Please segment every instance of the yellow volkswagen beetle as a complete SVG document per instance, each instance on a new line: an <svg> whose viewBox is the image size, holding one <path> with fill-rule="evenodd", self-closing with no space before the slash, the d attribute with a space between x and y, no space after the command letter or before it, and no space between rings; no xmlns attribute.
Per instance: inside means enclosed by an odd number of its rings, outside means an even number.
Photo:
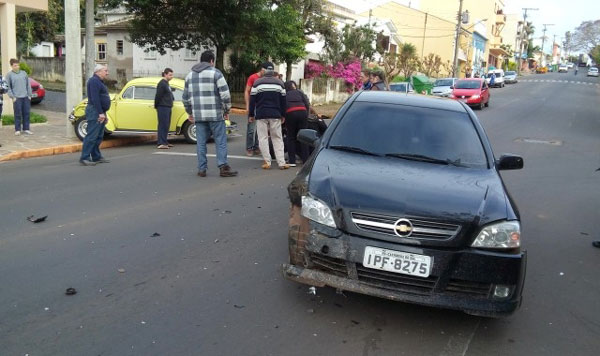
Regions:
<svg viewBox="0 0 600 356"><path fill-rule="evenodd" d="M157 132L158 119L156 110L154 106L154 99L158 82L162 79L161 77L136 78L128 82L119 94L110 94L111 106L106 114L108 119L105 130L106 135L115 132L140 133L152 133ZM196 129L194 124L190 123L182 102L182 97L184 86L184 79L173 78L169 83L173 91L174 102L169 133L183 134L188 143L196 143ZM75 132L78 138L83 141L87 133L87 122L85 116L85 109L87 105L87 98L77 105L69 116L69 120L73 123ZM227 131L228 135L232 135L237 129L237 124L226 119Z"/></svg>

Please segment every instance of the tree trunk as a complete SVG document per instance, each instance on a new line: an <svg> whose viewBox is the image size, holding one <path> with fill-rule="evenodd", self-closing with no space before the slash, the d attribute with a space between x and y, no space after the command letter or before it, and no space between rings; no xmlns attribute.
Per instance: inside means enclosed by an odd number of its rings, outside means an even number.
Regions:
<svg viewBox="0 0 600 356"><path fill-rule="evenodd" d="M286 61L286 81L288 81L292 80L292 73L293 65L292 61L288 61L290 60Z"/></svg>
<svg viewBox="0 0 600 356"><path fill-rule="evenodd" d="M95 46L94 35L95 30L94 17L94 0L86 0L85 7L86 8L85 15L85 78L89 78L93 75L94 71L96 50Z"/></svg>
<svg viewBox="0 0 600 356"><path fill-rule="evenodd" d="M217 45L216 47L217 51L216 56L216 60L215 64L216 68L222 71L224 71L224 56L225 48L222 46Z"/></svg>

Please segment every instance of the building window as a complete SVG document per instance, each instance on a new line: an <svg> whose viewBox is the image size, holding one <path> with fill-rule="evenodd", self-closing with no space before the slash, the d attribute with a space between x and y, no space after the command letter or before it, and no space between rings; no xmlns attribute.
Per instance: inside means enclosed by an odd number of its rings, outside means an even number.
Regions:
<svg viewBox="0 0 600 356"><path fill-rule="evenodd" d="M101 61L105 61L106 59L106 43L98 43L97 46L97 51L96 60Z"/></svg>
<svg viewBox="0 0 600 356"><path fill-rule="evenodd" d="M197 60L197 56L196 52L190 49L187 48L185 49L184 60Z"/></svg>
<svg viewBox="0 0 600 356"><path fill-rule="evenodd" d="M123 40L117 40L116 43L116 49L117 55L123 55Z"/></svg>
<svg viewBox="0 0 600 356"><path fill-rule="evenodd" d="M146 49L144 52L144 59L149 60L155 60L157 57L157 52L153 50L149 49Z"/></svg>

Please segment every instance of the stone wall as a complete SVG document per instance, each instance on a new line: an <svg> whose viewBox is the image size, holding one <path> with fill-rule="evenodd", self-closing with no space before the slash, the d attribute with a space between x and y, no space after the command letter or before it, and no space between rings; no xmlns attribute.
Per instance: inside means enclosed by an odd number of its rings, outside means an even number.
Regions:
<svg viewBox="0 0 600 356"><path fill-rule="evenodd" d="M32 78L46 81L56 81L65 82L65 57L25 57L22 60L30 67L32 68L33 72L31 76Z"/></svg>

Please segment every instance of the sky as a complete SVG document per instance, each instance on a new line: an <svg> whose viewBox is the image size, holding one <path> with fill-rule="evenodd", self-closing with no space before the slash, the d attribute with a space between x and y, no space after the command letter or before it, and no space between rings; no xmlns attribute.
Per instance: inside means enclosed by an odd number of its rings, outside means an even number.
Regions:
<svg viewBox="0 0 600 356"><path fill-rule="evenodd" d="M546 43L551 40L556 33L557 42L561 42L566 31L572 31L584 21L600 19L600 0L503 0L505 7L505 14L519 14L521 18L523 14L522 8L537 8L540 10L532 11L528 11L528 21L532 21L536 30L534 36L536 39L535 44L540 45L541 43L543 24L555 24L552 26L547 26L546 37ZM333 2L342 6L363 12L382 3L387 2L391 0L330 0ZM409 5L414 8L419 8L419 0L393 0L406 6ZM456 1L458 10L458 0L438 0L441 1Z"/></svg>

